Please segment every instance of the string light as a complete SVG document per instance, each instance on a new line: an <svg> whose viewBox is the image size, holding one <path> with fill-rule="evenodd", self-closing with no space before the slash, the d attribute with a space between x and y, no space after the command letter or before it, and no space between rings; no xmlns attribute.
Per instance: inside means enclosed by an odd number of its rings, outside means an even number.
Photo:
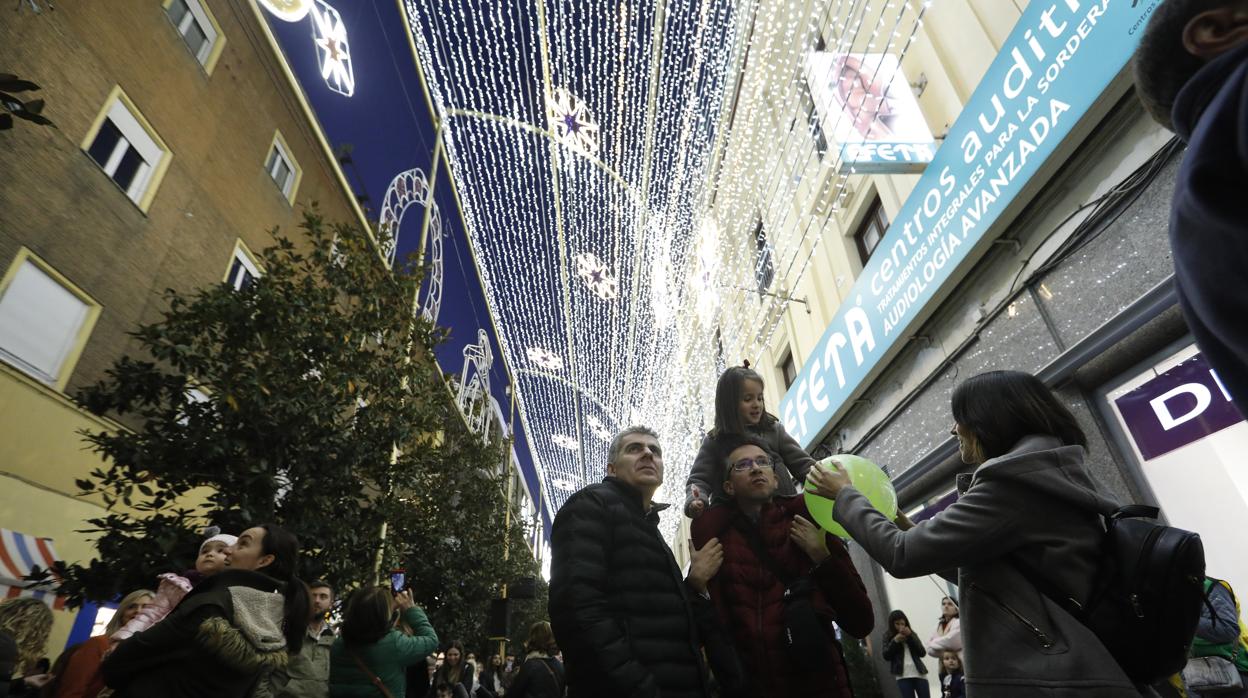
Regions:
<svg viewBox="0 0 1248 698"><path fill-rule="evenodd" d="M836 213L862 185L860 176L841 161L839 146L819 152L817 133L830 137L840 119L856 122L862 114L861 102L812 126L808 57L820 38L826 52L891 54L899 71L921 25L927 2L866 0L665 0L552 0L495 7L486 12L467 0L403 0L417 56L445 134L444 144L461 197L465 222L503 352L513 364L520 417L553 510L569 493L604 476L608 442L619 427L641 421L661 433L668 470L658 500L682 502L685 476L713 412L713 390L722 365L761 355L783 316L785 293L759 279L759 262L766 254L775 279L793 285L802 278L822 237L839 233ZM671 537L680 517L666 517L665 532ZM810 76L835 84L840 74ZM892 74L875 76L889 85Z"/></svg>

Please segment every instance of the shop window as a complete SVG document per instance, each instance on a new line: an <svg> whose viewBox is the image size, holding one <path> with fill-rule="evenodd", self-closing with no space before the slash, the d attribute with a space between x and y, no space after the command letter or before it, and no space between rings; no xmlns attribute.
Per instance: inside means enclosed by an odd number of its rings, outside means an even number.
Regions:
<svg viewBox="0 0 1248 698"><path fill-rule="evenodd" d="M129 99L115 87L100 115L89 133L82 147L104 172L142 210L146 211L172 156L168 149Z"/></svg>
<svg viewBox="0 0 1248 698"><path fill-rule="evenodd" d="M239 240L236 244L225 280L226 283L236 290L246 290L261 273L257 264L247 248Z"/></svg>
<svg viewBox="0 0 1248 698"><path fill-rule="evenodd" d="M289 149L279 131L275 136L270 148L265 167L269 175L289 202L293 203L301 172L300 168L290 153Z"/></svg>
<svg viewBox="0 0 1248 698"><path fill-rule="evenodd" d="M224 43L224 38L221 34L219 26L207 6L200 0L168 0L165 10L168 17L191 53L206 71L210 73Z"/></svg>
<svg viewBox="0 0 1248 698"><path fill-rule="evenodd" d="M872 203L854 235L855 242L864 267L884 235L888 227L888 221L884 213L880 200L877 196Z"/></svg>
<svg viewBox="0 0 1248 698"><path fill-rule="evenodd" d="M38 380L59 389L63 387L99 313L100 306L23 248L0 284L0 358Z"/></svg>

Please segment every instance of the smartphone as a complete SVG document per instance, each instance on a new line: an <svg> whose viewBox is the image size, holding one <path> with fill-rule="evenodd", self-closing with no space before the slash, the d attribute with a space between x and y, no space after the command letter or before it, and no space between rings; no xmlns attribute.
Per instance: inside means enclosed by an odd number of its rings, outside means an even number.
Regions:
<svg viewBox="0 0 1248 698"><path fill-rule="evenodd" d="M404 589L406 581L405 569L398 569L396 570L392 570L390 577L392 589L396 594Z"/></svg>

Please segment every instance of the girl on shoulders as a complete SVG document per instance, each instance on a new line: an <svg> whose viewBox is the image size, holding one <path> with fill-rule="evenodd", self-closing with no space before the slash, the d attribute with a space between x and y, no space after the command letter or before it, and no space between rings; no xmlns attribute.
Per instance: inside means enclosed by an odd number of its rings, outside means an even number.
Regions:
<svg viewBox="0 0 1248 698"><path fill-rule="evenodd" d="M727 437L751 434L760 438L772 461L778 485L777 494L788 495L797 493L797 483L802 481L815 461L786 431L777 417L767 412L764 405L764 381L760 374L750 368L747 360L743 366L730 368L722 374L717 384L715 403L715 427L705 436L687 479L686 515L696 519L709 506L728 501L722 487L721 466L724 456L722 445Z"/></svg>

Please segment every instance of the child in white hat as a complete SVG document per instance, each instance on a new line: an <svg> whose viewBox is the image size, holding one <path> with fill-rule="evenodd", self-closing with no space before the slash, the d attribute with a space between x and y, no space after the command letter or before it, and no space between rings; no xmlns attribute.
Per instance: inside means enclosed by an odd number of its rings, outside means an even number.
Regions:
<svg viewBox="0 0 1248 698"><path fill-rule="evenodd" d="M110 637L113 642L119 642L154 625L165 617L197 583L222 571L224 567L225 550L236 543L237 536L221 533L218 527L213 526L203 531L207 537L200 547L194 570L188 570L181 575L169 573L159 575L159 584L155 598L131 620Z"/></svg>

